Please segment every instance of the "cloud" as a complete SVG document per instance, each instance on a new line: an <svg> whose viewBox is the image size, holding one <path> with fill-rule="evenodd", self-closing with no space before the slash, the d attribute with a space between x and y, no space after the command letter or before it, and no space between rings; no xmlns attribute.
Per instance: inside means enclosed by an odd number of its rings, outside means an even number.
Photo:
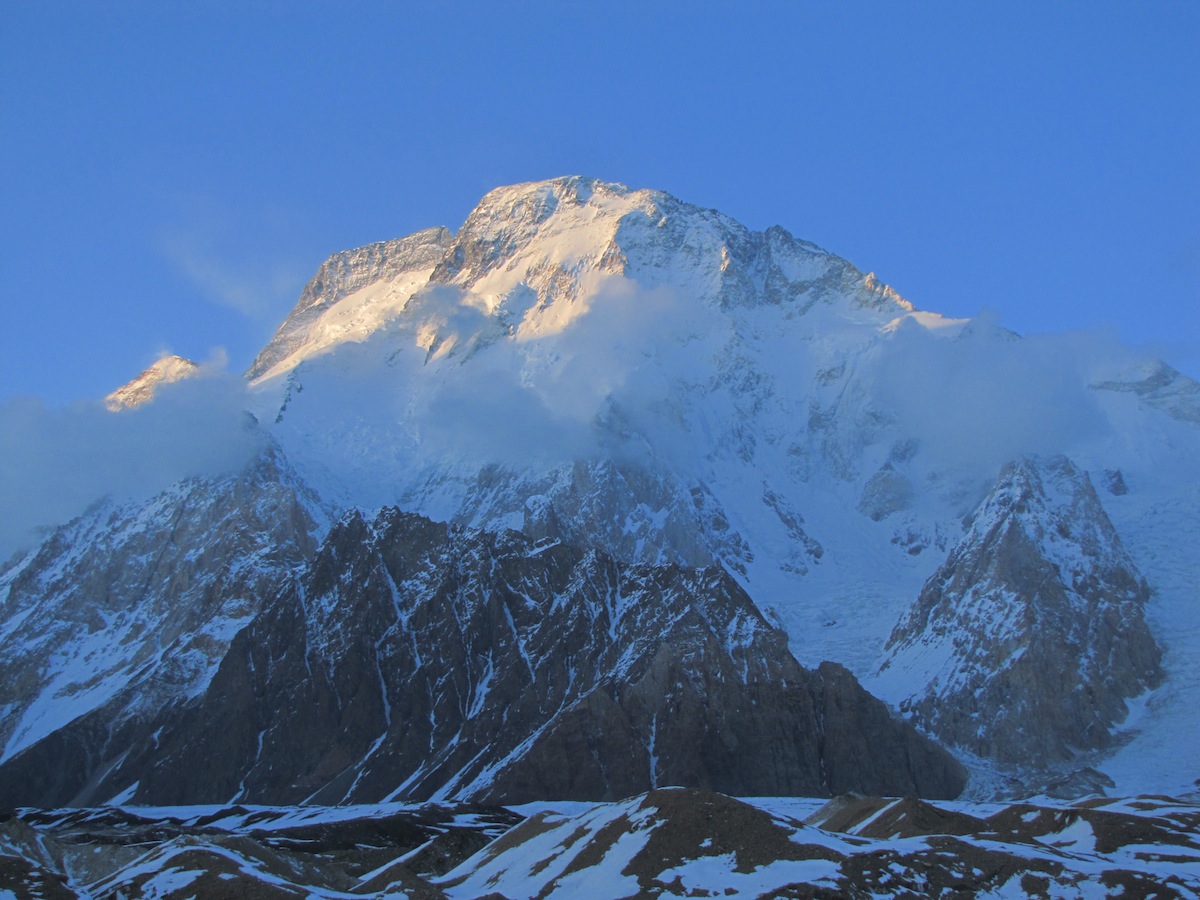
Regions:
<svg viewBox="0 0 1200 900"><path fill-rule="evenodd" d="M166 256L191 283L209 300L256 320L274 317L283 304L295 299L303 284L303 278L296 266L275 261L241 260L232 259L218 252L209 238L199 234L177 234L163 239L162 248Z"/></svg>
<svg viewBox="0 0 1200 900"><path fill-rule="evenodd" d="M874 387L874 404L895 417L902 434L919 437L926 457L935 464L975 467L980 474L993 474L1001 464L1022 455L1060 452L1101 434L1108 422L1088 386L1098 372L1111 367L1116 354L1126 354L1107 332L1036 335L1021 338L1001 328L997 316L984 311L954 340L937 335L906 319L881 352Z"/></svg>
<svg viewBox="0 0 1200 900"><path fill-rule="evenodd" d="M297 216L278 209L247 210L241 205L227 204L211 198L183 194L165 198L174 210L174 223L164 228L159 237L159 250L185 280L189 282L209 301L236 311L253 320L274 320L293 305L314 265L311 260L299 261L295 254Z"/></svg>
<svg viewBox="0 0 1200 900"><path fill-rule="evenodd" d="M14 398L0 404L0 561L35 541L40 529L67 522L103 496L123 500L146 499L183 478L220 474L242 467L262 446L264 438L245 413L245 389L239 379L209 370L204 376L161 387L153 404L112 414L99 403L79 403L66 408L50 408L37 398Z"/></svg>
<svg viewBox="0 0 1200 900"><path fill-rule="evenodd" d="M438 385L420 400L415 408L415 423L421 438L419 456L430 462L449 457L514 465L570 459L589 455L593 444L589 424L550 408L539 395L522 384L518 372L506 360L487 363L477 371L478 381L449 380Z"/></svg>
<svg viewBox="0 0 1200 900"><path fill-rule="evenodd" d="M457 470L469 477L482 465L497 464L519 470L540 470L571 461L603 457L641 461L702 452L675 409L672 378L707 366L709 358L684 344L706 325L698 320L694 303L669 290L646 290L625 279L612 277L588 286L577 299L557 299L560 309L537 316L540 326L521 330L521 307L510 323L487 313L484 298L450 285L430 285L411 299L403 316L365 341L345 344L305 362L296 372L284 412L272 427L295 463L345 486L349 496L365 506L398 500L417 470Z"/></svg>
<svg viewBox="0 0 1200 900"><path fill-rule="evenodd" d="M795 339L807 328L839 328L836 319L786 320L775 335L759 322L774 323L772 309L734 319L680 291L644 288L628 279L610 276L545 306L521 296L497 318L483 301L504 304L508 298L476 296L455 286L435 285L419 293L389 326L362 343L348 343L308 360L296 371L276 433L293 460L337 484L357 503L419 502L432 515L454 515L457 478L468 480L487 463L536 472L575 460L605 458L690 474L707 469L748 446L743 427L767 449L772 436L803 441L805 389L828 353L822 340ZM1107 439L1113 429L1104 406L1088 385L1114 376L1137 355L1104 332L1019 337L1001 327L996 316L985 312L966 326L931 330L909 317L857 360L842 444L835 447L816 433L814 452L865 453L864 442L917 438L922 450L919 464L956 480L989 481L1004 463L1019 455L1073 452ZM853 417L861 400L869 429ZM417 501L405 496L415 485L423 492Z"/></svg>
<svg viewBox="0 0 1200 900"><path fill-rule="evenodd" d="M646 452L671 455L678 447L694 448L681 422L675 422L669 410L673 387L663 369L678 377L697 367L697 359L681 349L690 333L698 328L694 307L675 292L664 288L646 289L622 277L606 277L588 285L575 301L560 299L555 302L570 305L557 329L490 342L465 366L449 364L413 410L423 438L423 451L434 457L449 454L520 466L531 462L552 463L599 456L644 459ZM477 330L495 327L480 314Z"/></svg>

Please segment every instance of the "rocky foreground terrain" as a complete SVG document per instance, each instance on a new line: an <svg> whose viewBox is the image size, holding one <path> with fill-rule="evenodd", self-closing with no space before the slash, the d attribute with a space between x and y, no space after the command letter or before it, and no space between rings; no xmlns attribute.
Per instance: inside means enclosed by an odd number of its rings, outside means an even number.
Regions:
<svg viewBox="0 0 1200 900"><path fill-rule="evenodd" d="M0 821L0 889L17 898L197 898L374 898L528 900L535 898L734 897L1137 897L1180 898L1200 896L1200 808L1160 798L978 805L845 795L826 802L791 798L741 800L697 789L662 788L619 803L532 804L514 809L446 804L287 808L249 807L108 808L53 811L23 810Z"/></svg>

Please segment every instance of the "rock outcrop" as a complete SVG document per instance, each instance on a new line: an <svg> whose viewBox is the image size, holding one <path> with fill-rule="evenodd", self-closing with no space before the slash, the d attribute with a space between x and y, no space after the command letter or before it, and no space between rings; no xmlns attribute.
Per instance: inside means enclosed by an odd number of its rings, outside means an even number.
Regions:
<svg viewBox="0 0 1200 900"><path fill-rule="evenodd" d="M1160 652L1143 618L1149 588L1123 547L1087 476L1063 456L1046 460L1024 459L1007 467L975 514L965 536L926 584L917 601L892 632L882 673L896 684L914 686L901 705L919 724L948 742L1002 762L1041 766L1069 759L1077 752L1109 746L1113 727L1127 715L1125 701L1159 682Z"/></svg>
<svg viewBox="0 0 1200 900"><path fill-rule="evenodd" d="M136 733L124 732L126 753L106 770L87 771L88 723L53 737L0 770L7 802L62 803L83 786L63 783L49 794L22 795L25 775L46 764L85 777L99 796L128 790L138 803L225 801L338 803L396 798L449 798L513 802L545 798L616 799L663 784L682 784L740 794L829 794L855 789L954 797L964 785L964 772L949 755L890 714L839 665L806 671L787 653L785 636L770 626L722 568L623 565L606 554L550 540L460 529L388 508L371 522L352 512L333 528L303 577L284 586L237 637L205 693L187 708L172 710Z"/></svg>
<svg viewBox="0 0 1200 900"><path fill-rule="evenodd" d="M102 504L52 534L43 544L0 575L0 740L4 748L0 760L29 768L31 781L0 775L0 799L54 793L59 803L86 802L84 775L126 751L109 740L127 724L136 731L161 712L203 692L237 632L258 614L262 601L316 550L318 504L302 485L297 484L275 450L269 447L247 470L222 478L188 480L144 504ZM82 724L93 719L102 723L87 734L56 739L85 749L85 762L68 773L65 759L32 748L77 720ZM74 791L62 785L74 778Z"/></svg>

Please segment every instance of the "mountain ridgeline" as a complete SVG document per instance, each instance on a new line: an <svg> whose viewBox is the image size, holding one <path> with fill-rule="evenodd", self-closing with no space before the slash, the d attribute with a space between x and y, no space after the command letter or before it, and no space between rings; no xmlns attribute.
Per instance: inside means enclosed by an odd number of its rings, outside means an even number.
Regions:
<svg viewBox="0 0 1200 900"><path fill-rule="evenodd" d="M1200 634L1185 617L1200 568L1184 547L1200 530L1200 389L1161 362L1090 356L1064 377L1057 347L1028 342L992 323L921 312L874 276L776 226L761 232L658 192L570 177L490 192L456 233L440 227L331 256L245 376L246 407L262 449L247 468L189 479L150 499L101 500L0 569L0 806L136 803L610 800L671 785L742 795L997 795L1071 784L1180 792L1200 776L1174 736L1197 722L1190 691L1200 680ZM202 370L175 360L147 371L110 398L114 416L135 415L139 404L172 402L172 384ZM1019 407L1014 380L1039 402Z"/></svg>
<svg viewBox="0 0 1200 900"><path fill-rule="evenodd" d="M447 797L517 803L539 798L618 799L664 784L692 783L730 793L827 795L853 789L952 797L962 789L966 774L950 755L897 719L843 668L831 663L806 671L786 652L786 637L770 626L724 569L621 564L602 552L507 534L467 531L387 508L370 523L353 511L332 528L302 576L283 587L233 640L202 698L185 709L170 709L107 744L95 745L107 719L78 721L10 762L11 784L44 784L35 794L57 805L91 803L136 784L131 800L156 804L196 802L205 797L276 803L335 803ZM87 765L95 752L114 761L99 778Z"/></svg>

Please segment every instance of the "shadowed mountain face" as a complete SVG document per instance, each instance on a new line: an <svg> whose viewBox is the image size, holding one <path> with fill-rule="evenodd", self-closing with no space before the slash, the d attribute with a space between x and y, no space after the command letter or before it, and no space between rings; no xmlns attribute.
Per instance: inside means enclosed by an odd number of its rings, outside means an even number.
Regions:
<svg viewBox="0 0 1200 900"><path fill-rule="evenodd" d="M1126 701L1160 681L1160 652L1143 619L1149 588L1122 545L1087 476L1063 457L1042 461L1027 459L1008 467L975 514L970 527L890 637L891 654L883 667L921 687L902 704L921 724L945 740L1005 762L1039 765L1069 759L1077 752L1110 744L1113 726L1126 717Z"/></svg>
<svg viewBox="0 0 1200 900"><path fill-rule="evenodd" d="M515 802L544 797L615 799L662 784L686 784L743 794L816 794L854 790L950 797L962 790L965 773L950 756L891 715L840 665L805 670L787 653L785 635L768 625L740 587L721 569L622 565L607 555L555 541L459 529L387 508L370 522L352 513L332 529L303 576L283 588L236 638L204 695L122 735L128 751L109 771L88 770L85 760L101 720L95 716L32 748L1 769L7 803L67 803L88 783L99 797L129 789L137 802L168 803L238 800L280 803L452 798ZM79 774L49 794L24 788L45 765Z"/></svg>
<svg viewBox="0 0 1200 900"><path fill-rule="evenodd" d="M114 761L127 748L106 740L126 722L136 731L165 707L177 705L203 692L236 633L251 621L267 598L316 551L321 507L311 491L297 480L277 449L268 445L254 463L233 476L185 481L145 503L101 503L75 521L56 530L40 547L0 574L0 737L4 748L0 760L8 760L82 716L97 711L104 738L90 743L91 767ZM35 782L44 786L80 775L42 766ZM61 803L73 802L73 794L59 792ZM0 777L0 794L12 788ZM20 789L37 794L31 783Z"/></svg>

